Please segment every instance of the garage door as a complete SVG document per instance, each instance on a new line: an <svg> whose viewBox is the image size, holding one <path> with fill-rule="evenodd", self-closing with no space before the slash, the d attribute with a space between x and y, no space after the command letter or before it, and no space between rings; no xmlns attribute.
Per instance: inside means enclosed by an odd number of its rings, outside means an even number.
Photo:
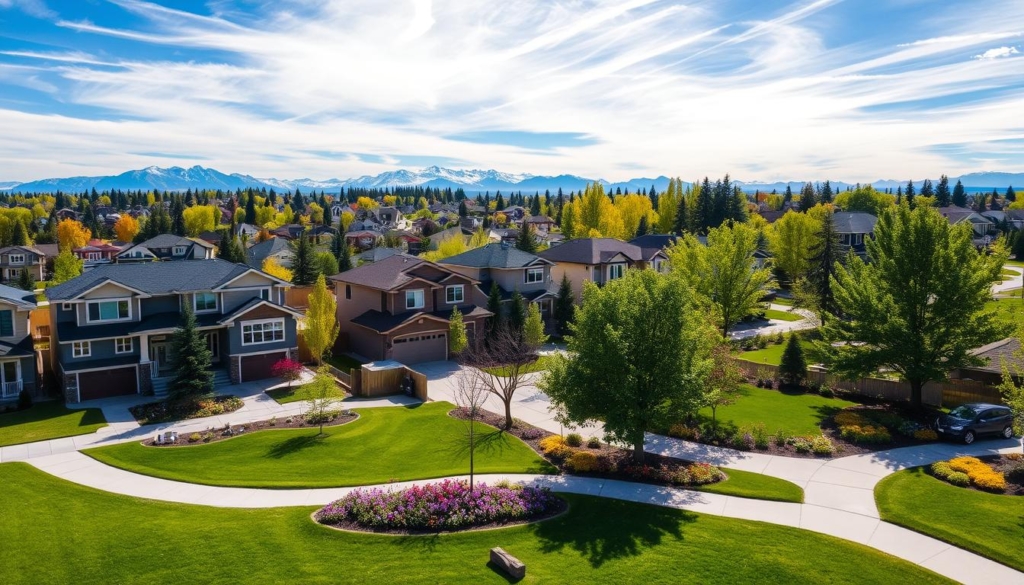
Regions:
<svg viewBox="0 0 1024 585"><path fill-rule="evenodd" d="M433 361L442 361L447 359L447 338L446 333L425 333L395 339L393 343L392 359L405 364L412 364Z"/></svg>
<svg viewBox="0 0 1024 585"><path fill-rule="evenodd" d="M246 382L264 379L272 377L271 371L274 364L278 361L287 357L287 352L276 353L246 356L241 357L241 381Z"/></svg>
<svg viewBox="0 0 1024 585"><path fill-rule="evenodd" d="M78 373L79 395L81 401L118 396L136 394L138 391L136 373L136 367L130 367Z"/></svg>

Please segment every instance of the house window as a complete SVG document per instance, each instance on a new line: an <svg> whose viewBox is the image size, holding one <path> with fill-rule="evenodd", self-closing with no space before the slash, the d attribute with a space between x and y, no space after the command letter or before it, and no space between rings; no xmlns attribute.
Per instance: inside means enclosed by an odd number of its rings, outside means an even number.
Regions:
<svg viewBox="0 0 1024 585"><path fill-rule="evenodd" d="M464 302L464 285L454 285L446 287L446 302L449 304L455 304Z"/></svg>
<svg viewBox="0 0 1024 585"><path fill-rule="evenodd" d="M13 311L9 310L0 311L0 337L10 337L14 335L13 318Z"/></svg>
<svg viewBox="0 0 1024 585"><path fill-rule="evenodd" d="M129 337L125 337L121 338L115 338L115 354L122 354L131 353L133 350L133 338Z"/></svg>
<svg viewBox="0 0 1024 585"><path fill-rule="evenodd" d="M89 252L87 255L89 260L97 260L101 259L101 254L97 252Z"/></svg>
<svg viewBox="0 0 1024 585"><path fill-rule="evenodd" d="M194 308L195 312L208 312L217 310L217 295L210 292L199 292L194 294Z"/></svg>
<svg viewBox="0 0 1024 585"><path fill-rule="evenodd" d="M217 331L211 331L206 334L208 349L210 350L212 359L219 359L219 335Z"/></svg>
<svg viewBox="0 0 1024 585"><path fill-rule="evenodd" d="M346 300L351 300L352 297L351 292L351 285L346 285L345 288L345 296Z"/></svg>
<svg viewBox="0 0 1024 585"><path fill-rule="evenodd" d="M243 323L242 327L243 345L249 345L269 343L284 340L284 319L275 319L273 320Z"/></svg>
<svg viewBox="0 0 1024 585"><path fill-rule="evenodd" d="M9 257L10 264L25 264L25 254L11 254Z"/></svg>
<svg viewBox="0 0 1024 585"><path fill-rule="evenodd" d="M83 341L81 342L73 342L72 346L73 356L74 358L89 357L91 354L91 343L88 341Z"/></svg>
<svg viewBox="0 0 1024 585"><path fill-rule="evenodd" d="M662 259L658 258L654 260L654 268L656 272L662 273L666 272L666 262Z"/></svg>
<svg viewBox="0 0 1024 585"><path fill-rule="evenodd" d="M186 247L184 246L175 246L173 249L173 255L176 256L181 256L185 254L186 252Z"/></svg>
<svg viewBox="0 0 1024 585"><path fill-rule="evenodd" d="M622 264L614 264L609 266L609 280L617 279L622 277L624 272L625 266Z"/></svg>
<svg viewBox="0 0 1024 585"><path fill-rule="evenodd" d="M410 309L419 309L424 307L424 291L420 288L415 290L409 290L405 292L406 301L405 305L407 310Z"/></svg>
<svg viewBox="0 0 1024 585"><path fill-rule="evenodd" d="M601 267L597 266L596 265L593 269L593 281L596 282L600 282L601 280Z"/></svg>
<svg viewBox="0 0 1024 585"><path fill-rule="evenodd" d="M260 298L264 300L270 300L271 290L267 288L263 289L261 289L260 294Z"/></svg>
<svg viewBox="0 0 1024 585"><path fill-rule="evenodd" d="M131 319L130 304L129 300L112 300L110 301L92 301L87 304L87 321L91 323L94 322L119 321Z"/></svg>
<svg viewBox="0 0 1024 585"><path fill-rule="evenodd" d="M67 311L71 311L72 309L72 304L70 303L62 303L62 310Z"/></svg>
<svg viewBox="0 0 1024 585"><path fill-rule="evenodd" d="M544 276L544 268L531 268L526 270L526 279L525 281L527 284L543 282Z"/></svg>

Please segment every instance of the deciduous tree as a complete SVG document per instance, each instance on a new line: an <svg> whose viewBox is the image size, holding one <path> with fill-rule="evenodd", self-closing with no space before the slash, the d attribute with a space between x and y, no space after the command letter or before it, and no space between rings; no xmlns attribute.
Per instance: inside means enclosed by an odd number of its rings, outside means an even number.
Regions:
<svg viewBox="0 0 1024 585"><path fill-rule="evenodd" d="M465 324L461 312L455 306L449 319L449 330L448 334L449 352L451 356L458 356L468 347L468 339Z"/></svg>
<svg viewBox="0 0 1024 585"><path fill-rule="evenodd" d="M261 267L262 271L281 280L291 282L293 277L292 271L282 265L273 257L267 257L264 261Z"/></svg>
<svg viewBox="0 0 1024 585"><path fill-rule="evenodd" d="M117 239L122 242L132 242L139 232L140 228L138 221L132 216L125 212L115 223L113 227L114 232Z"/></svg>
<svg viewBox="0 0 1024 585"><path fill-rule="evenodd" d="M70 251L85 246L91 238L91 231L78 221L69 219L64 219L59 222L57 228L57 234L59 250L64 251Z"/></svg>
<svg viewBox="0 0 1024 585"><path fill-rule="evenodd" d="M807 214L793 211L789 211L771 225L768 231L768 245L773 257L774 266L782 271L788 279L794 282L806 275L811 266L811 257L820 223L814 218Z"/></svg>
<svg viewBox="0 0 1024 585"><path fill-rule="evenodd" d="M327 287L325 275L318 275L308 298L308 308L306 314L305 327L302 331L303 338L314 360L320 365L324 357L334 345L339 333L339 325L337 321L337 305L334 293Z"/></svg>
<svg viewBox="0 0 1024 585"><path fill-rule="evenodd" d="M336 408L341 399L338 387L328 366L319 366L312 380L306 384L310 398L305 415L307 422L320 425L318 436L323 436L323 427L326 422L334 418L336 414Z"/></svg>
<svg viewBox="0 0 1024 585"><path fill-rule="evenodd" d="M83 268L83 261L72 254L70 250L62 250L54 260L53 274L51 280L52 284L59 284L70 280L82 274Z"/></svg>

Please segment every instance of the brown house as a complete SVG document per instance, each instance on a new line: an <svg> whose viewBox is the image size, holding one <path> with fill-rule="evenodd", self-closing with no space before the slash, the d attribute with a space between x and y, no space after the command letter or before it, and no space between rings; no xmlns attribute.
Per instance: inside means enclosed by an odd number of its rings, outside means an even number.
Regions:
<svg viewBox="0 0 1024 585"><path fill-rule="evenodd" d="M661 270L667 257L661 249L651 249L648 253L638 245L611 238L582 238L568 241L538 253L540 257L554 264L551 270L552 281L557 285L565 276L570 281L577 303L582 302L582 294L583 284L588 281L601 285L623 276L628 268L651 268Z"/></svg>
<svg viewBox="0 0 1024 585"><path fill-rule="evenodd" d="M408 364L448 359L448 332L450 315L456 307L462 314L470 342L483 334L485 318L492 314L485 309L487 297L478 289L479 281L417 257L400 254L332 276L337 302L338 320L345 338L343 349L373 360L391 359Z"/></svg>

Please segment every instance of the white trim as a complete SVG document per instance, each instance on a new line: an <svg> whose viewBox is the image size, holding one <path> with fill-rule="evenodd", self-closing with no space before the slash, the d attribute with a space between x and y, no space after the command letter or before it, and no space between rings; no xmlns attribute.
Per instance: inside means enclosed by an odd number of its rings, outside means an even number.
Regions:
<svg viewBox="0 0 1024 585"><path fill-rule="evenodd" d="M292 350L297 350L297 347L293 347L291 348L278 349L272 350L268 350L245 353L233 353L228 357L243 357L261 355L271 354L276 353L286 353L286 358L288 353Z"/></svg>
<svg viewBox="0 0 1024 585"><path fill-rule="evenodd" d="M14 265L24 265L26 256L23 252L22 254L8 254L8 260L9 264ZM19 258L21 259L15 262L15 258Z"/></svg>
<svg viewBox="0 0 1024 585"><path fill-rule="evenodd" d="M131 337L119 337L114 339L115 355L128 354L133 353L134 349L134 339ZM119 342L123 340L127 340L127 349L123 350L119 350Z"/></svg>
<svg viewBox="0 0 1024 585"><path fill-rule="evenodd" d="M287 332L284 318L274 318L272 319L266 319L242 322L242 346L261 345L272 343L279 343L285 341L287 336ZM281 339L275 339L245 342L246 327L250 327L250 334L255 339L254 332L251 328L260 324L261 335L265 336L265 329L262 327L268 324L273 325L279 322L281 326L280 330L282 335ZM269 331L273 332L278 329L273 328Z"/></svg>
<svg viewBox="0 0 1024 585"><path fill-rule="evenodd" d="M209 313L215 313L220 311L220 302L219 295L216 293L208 291L198 291L192 293L192 300L193 310L196 314ZM202 310L198 309L197 303L198 295L200 294L213 296L214 308L207 308Z"/></svg>
<svg viewBox="0 0 1024 585"><path fill-rule="evenodd" d="M254 305L245 311L223 321L219 322L225 324L231 323L260 306L267 305L273 308L292 314L294 317L301 318L305 317L305 315L287 306L276 304L272 300L260 299L260 302Z"/></svg>
<svg viewBox="0 0 1024 585"><path fill-rule="evenodd" d="M61 305L61 309L64 311L72 311L73 309L72 303L68 302L63 302Z"/></svg>
<svg viewBox="0 0 1024 585"><path fill-rule="evenodd" d="M127 364L95 368L91 368L71 371L72 374L87 373L98 371L112 370L128 368L136 368L136 373L138 376L137 366L140 364L136 363L131 363Z"/></svg>
<svg viewBox="0 0 1024 585"><path fill-rule="evenodd" d="M114 285L131 292L138 294L141 297L148 298L152 296L144 292L125 285L108 278L104 278L104 279L92 287L80 293L68 300L76 300L80 299L85 295L108 283Z"/></svg>
<svg viewBox="0 0 1024 585"><path fill-rule="evenodd" d="M72 342L72 359L78 359L86 357L91 357L91 341L86 340L84 341L76 341ZM80 349L82 353L78 353Z"/></svg>
<svg viewBox="0 0 1024 585"><path fill-rule="evenodd" d="M410 310L423 309L425 306L425 289L408 289L404 291L404 310ZM409 301L409 294L412 293L414 302L413 306L410 306ZM416 305L416 292L419 296L419 303Z"/></svg>
<svg viewBox="0 0 1024 585"><path fill-rule="evenodd" d="M608 268L606 278L607 281L615 280L624 277L626 269L626 263L614 263L608 265ZM613 276L613 270L615 270L620 268L620 272L617 276Z"/></svg>
<svg viewBox="0 0 1024 585"><path fill-rule="evenodd" d="M445 300L446 304L459 304L465 302L465 285L450 285L445 287ZM460 298L455 300L449 300L449 291L453 291L458 289Z"/></svg>
<svg viewBox="0 0 1024 585"><path fill-rule="evenodd" d="M283 286L288 287L293 286L292 283L282 280L260 270L249 268L249 269L214 289L216 291L225 290L228 285L248 274L255 273L278 283ZM247 286L239 289L230 289L233 290L244 290ZM263 287L247 287L249 288L261 288Z"/></svg>
<svg viewBox="0 0 1024 585"><path fill-rule="evenodd" d="M112 298L92 300L86 301L85 316L86 324L96 324L120 322L133 321L133 304L131 296L123 298ZM128 316L124 318L108 319L91 319L89 307L93 304L110 303L111 301L119 305L122 301L126 303L128 308ZM118 313L119 315L119 306Z"/></svg>
<svg viewBox="0 0 1024 585"><path fill-rule="evenodd" d="M541 266L541 268L530 267L532 268L526 268L524 275L524 283L529 284L544 283L544 270ZM540 273L540 278L537 280L530 280L530 275L539 271Z"/></svg>

